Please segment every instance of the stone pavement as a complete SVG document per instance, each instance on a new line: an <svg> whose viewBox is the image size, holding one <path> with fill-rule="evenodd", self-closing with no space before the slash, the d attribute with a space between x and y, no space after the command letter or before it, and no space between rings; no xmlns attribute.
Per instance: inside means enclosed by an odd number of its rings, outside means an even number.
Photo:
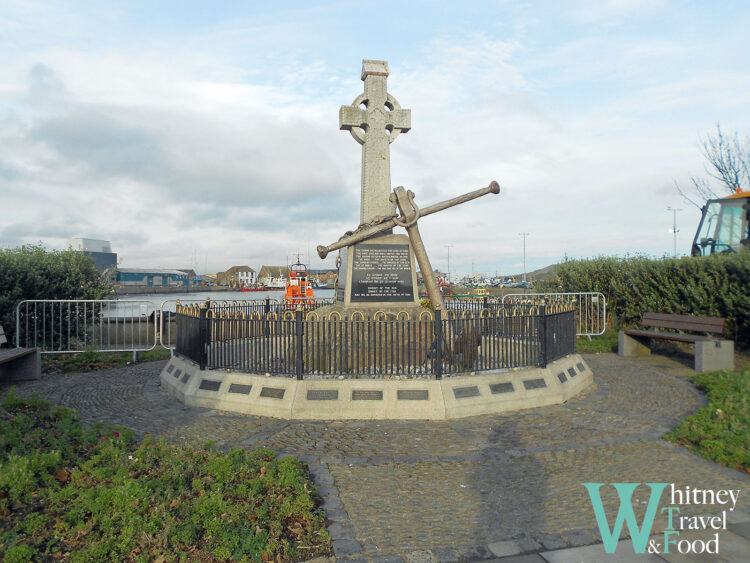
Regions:
<svg viewBox="0 0 750 563"><path fill-rule="evenodd" d="M706 403L701 394L681 376L690 369L664 357L622 358L610 353L584 356L595 373L595 386L566 404L501 415L482 416L452 421L382 421L292 422L184 407L159 387L159 373L165 363L153 362L99 373L54 375L17 385L20 395L35 393L54 402L77 409L84 420L124 424L140 435L151 433L177 443L214 441L223 448L266 446L306 461L321 495L337 559L371 561L466 561L496 559L507 561L636 561L661 560L656 556L635 555L626 540L614 556L605 556L584 482L667 482L683 488L742 490L735 512L730 512L728 529L721 531L721 555L731 561L750 560L750 476L714 464L660 438L680 420ZM620 504L613 487L602 487L602 501L611 523ZM650 493L646 486L637 488L632 501L640 522ZM680 515L720 513L721 506L686 506ZM666 529L666 515L658 515L652 533Z"/></svg>

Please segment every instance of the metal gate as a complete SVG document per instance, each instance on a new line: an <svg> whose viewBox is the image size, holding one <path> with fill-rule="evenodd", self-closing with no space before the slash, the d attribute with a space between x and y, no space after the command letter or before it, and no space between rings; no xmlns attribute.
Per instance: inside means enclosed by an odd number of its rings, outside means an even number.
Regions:
<svg viewBox="0 0 750 563"><path fill-rule="evenodd" d="M606 329L606 298L601 292L579 292L575 293L510 293L505 295L502 300L503 304L521 303L548 304L561 302L574 304L576 313L576 336L589 336L602 335Z"/></svg>

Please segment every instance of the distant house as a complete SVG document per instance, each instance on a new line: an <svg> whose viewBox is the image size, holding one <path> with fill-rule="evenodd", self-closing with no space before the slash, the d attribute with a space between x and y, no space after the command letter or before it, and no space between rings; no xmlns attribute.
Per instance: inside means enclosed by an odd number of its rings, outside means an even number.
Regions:
<svg viewBox="0 0 750 563"><path fill-rule="evenodd" d="M321 285L331 285L331 286L335 283L337 276L337 269L329 270L322 269L318 270L309 270L308 272L311 279L315 281Z"/></svg>
<svg viewBox="0 0 750 563"><path fill-rule="evenodd" d="M258 282L262 285L270 287L283 287L286 282L289 270L287 266L269 266L263 265L258 274Z"/></svg>
<svg viewBox="0 0 750 563"><path fill-rule="evenodd" d="M119 285L130 286L155 287L188 286L190 278L188 274L181 270L171 269L154 269L132 268L117 268L117 282Z"/></svg>
<svg viewBox="0 0 750 563"><path fill-rule="evenodd" d="M255 270L247 266L234 266L224 272L218 273L216 274L217 282L221 285L225 284L234 287L241 287L252 286L256 284L257 278Z"/></svg>

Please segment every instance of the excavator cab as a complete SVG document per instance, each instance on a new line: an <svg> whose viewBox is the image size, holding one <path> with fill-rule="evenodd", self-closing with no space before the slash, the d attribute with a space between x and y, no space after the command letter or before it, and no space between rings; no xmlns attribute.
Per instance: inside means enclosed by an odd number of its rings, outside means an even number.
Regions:
<svg viewBox="0 0 750 563"><path fill-rule="evenodd" d="M725 198L709 200L702 210L702 216L692 247L691 255L696 256L704 256L721 253L732 252L738 252L743 248L750 248L750 192L739 192Z"/></svg>

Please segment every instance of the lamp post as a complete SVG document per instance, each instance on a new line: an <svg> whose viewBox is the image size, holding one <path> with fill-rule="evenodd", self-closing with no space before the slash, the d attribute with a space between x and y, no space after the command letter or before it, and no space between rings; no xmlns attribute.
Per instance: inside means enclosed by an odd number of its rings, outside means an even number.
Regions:
<svg viewBox="0 0 750 563"><path fill-rule="evenodd" d="M448 250L448 262L447 283L450 284L450 250L453 245L454 244L448 244L444 246L446 246Z"/></svg>
<svg viewBox="0 0 750 563"><path fill-rule="evenodd" d="M525 232L519 233L520 234L518 235L523 237L523 282L526 282L526 256L525 243L526 237L531 233Z"/></svg>
<svg viewBox="0 0 750 563"><path fill-rule="evenodd" d="M673 252L675 258L677 255L677 233L679 232L676 226L676 212L682 209L673 208L669 205L666 209L673 212L673 228L672 228L674 239L674 248Z"/></svg>

